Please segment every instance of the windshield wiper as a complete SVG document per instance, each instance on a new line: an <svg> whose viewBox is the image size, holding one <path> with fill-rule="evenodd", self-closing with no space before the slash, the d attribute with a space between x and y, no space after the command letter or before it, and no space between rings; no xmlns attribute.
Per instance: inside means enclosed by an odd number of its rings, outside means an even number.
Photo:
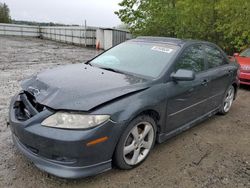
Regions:
<svg viewBox="0 0 250 188"><path fill-rule="evenodd" d="M103 69L109 71L115 72L117 73L126 74L124 72L111 68L103 67L99 67L97 68Z"/></svg>
<svg viewBox="0 0 250 188"><path fill-rule="evenodd" d="M119 73L126 74L124 72L114 69L106 67L95 66L97 67L101 69L102 69L114 72ZM84 63L87 65L94 66L89 62L91 61L88 61Z"/></svg>
<svg viewBox="0 0 250 188"><path fill-rule="evenodd" d="M84 63L84 64L88 65L93 66L90 62L90 60L88 60L88 61Z"/></svg>

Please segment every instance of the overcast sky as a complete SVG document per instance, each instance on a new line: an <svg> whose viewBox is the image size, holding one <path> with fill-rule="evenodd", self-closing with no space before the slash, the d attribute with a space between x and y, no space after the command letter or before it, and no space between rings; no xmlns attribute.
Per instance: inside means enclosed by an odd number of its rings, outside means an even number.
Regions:
<svg viewBox="0 0 250 188"><path fill-rule="evenodd" d="M123 0L0 0L0 2L5 2L9 6L12 19L21 20L33 21L46 22L53 22L67 24L76 24L83 25L85 18L87 21L87 25L92 26L97 26L110 27L119 25L121 23L118 17L113 12L119 9L118 3Z"/></svg>

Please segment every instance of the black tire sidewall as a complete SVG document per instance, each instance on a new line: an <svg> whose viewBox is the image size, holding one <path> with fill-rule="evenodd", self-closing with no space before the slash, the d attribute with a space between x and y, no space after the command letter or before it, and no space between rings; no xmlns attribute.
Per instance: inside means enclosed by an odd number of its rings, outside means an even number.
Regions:
<svg viewBox="0 0 250 188"><path fill-rule="evenodd" d="M141 115L137 117L130 122L125 130L122 134L120 138L116 147L113 159L116 166L117 167L121 169L131 169L141 164L149 155L151 151L154 146L156 138L156 133L157 127L154 119L149 116L145 115ZM128 135L133 128L140 122L148 122L153 126L154 132L154 138L153 143L148 154L147 155L142 161L135 165L130 165L126 163L123 157L123 150L124 144Z"/></svg>

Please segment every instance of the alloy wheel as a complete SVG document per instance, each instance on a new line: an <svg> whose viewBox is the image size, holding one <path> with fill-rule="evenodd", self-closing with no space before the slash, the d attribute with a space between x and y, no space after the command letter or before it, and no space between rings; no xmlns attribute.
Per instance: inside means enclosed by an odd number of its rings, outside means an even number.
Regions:
<svg viewBox="0 0 250 188"><path fill-rule="evenodd" d="M232 105L234 97L234 89L232 86L228 91L226 95L226 97L224 101L224 111L227 112L229 111Z"/></svg>
<svg viewBox="0 0 250 188"><path fill-rule="evenodd" d="M135 165L139 163L145 159L149 153L154 141L154 135L155 137L154 130L153 125L152 125L148 122L141 122L136 125L129 133L125 141L123 151L123 155L125 162L129 165Z"/></svg>

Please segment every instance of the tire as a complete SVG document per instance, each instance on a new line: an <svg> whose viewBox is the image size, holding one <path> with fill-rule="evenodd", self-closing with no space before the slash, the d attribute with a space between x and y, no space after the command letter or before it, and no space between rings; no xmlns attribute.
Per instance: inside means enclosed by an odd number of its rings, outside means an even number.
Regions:
<svg viewBox="0 0 250 188"><path fill-rule="evenodd" d="M219 114L223 115L227 114L230 110L234 99L235 93L235 88L231 85L227 90L223 99L222 106L219 112Z"/></svg>
<svg viewBox="0 0 250 188"><path fill-rule="evenodd" d="M122 135L117 145L114 155L114 162L115 164L118 168L126 170L131 169L141 164L148 156L150 152L154 146L156 137L156 130L157 128L154 119L149 116L145 115L141 115L136 118L130 122L128 126Z"/></svg>

